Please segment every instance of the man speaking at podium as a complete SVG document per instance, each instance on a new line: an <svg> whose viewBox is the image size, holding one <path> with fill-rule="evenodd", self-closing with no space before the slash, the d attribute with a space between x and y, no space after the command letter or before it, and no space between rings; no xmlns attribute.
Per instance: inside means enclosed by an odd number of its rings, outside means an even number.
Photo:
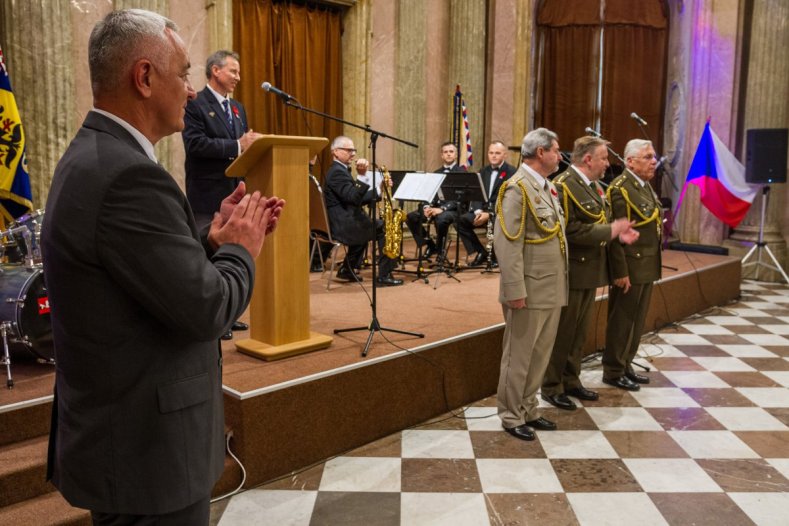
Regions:
<svg viewBox="0 0 789 526"><path fill-rule="evenodd" d="M207 58L205 72L207 80L206 87L187 103L185 119L185 126L182 135L186 152L185 169L187 197L192 208L198 228L202 229L211 222L214 213L218 211L222 200L234 190L238 183L238 179L225 177L225 169L262 134L249 130L246 113L242 104L229 98L240 78L239 56L231 51L219 50ZM236 320L231 328L236 331L247 330L249 325ZM226 340L232 339L232 331L228 331L221 337Z"/></svg>

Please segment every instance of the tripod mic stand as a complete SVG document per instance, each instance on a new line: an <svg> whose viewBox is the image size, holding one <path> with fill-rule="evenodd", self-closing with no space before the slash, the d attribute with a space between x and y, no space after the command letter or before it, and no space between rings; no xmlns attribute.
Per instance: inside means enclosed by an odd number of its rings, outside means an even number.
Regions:
<svg viewBox="0 0 789 526"><path fill-rule="evenodd" d="M366 358L375 332L387 331L416 337L423 338L425 334L389 328L381 326L377 316L377 269L378 265L376 256L377 250L377 228L376 207L373 203L370 207L371 211L372 244L372 285L371 308L371 320L367 326L363 326L333 330L334 334L368 330L368 336L361 356ZM394 137L373 129L368 125L362 126L328 114L304 106L293 98L283 98L283 103L287 106L311 113L364 131L370 134L370 142L372 153L372 163L373 173L372 182L375 187L376 151L377 141L379 137L387 138L412 147L417 148L416 144Z"/></svg>
<svg viewBox="0 0 789 526"><path fill-rule="evenodd" d="M770 186L768 184L763 186L762 191L763 196L761 204L761 210L758 240L748 252L742 260L742 266L743 270L747 267L756 266L755 280L759 281L759 268L762 267L779 272L785 281L789 284L789 277L783 269L764 239L764 226L767 206L769 199ZM774 265L762 262L762 250L766 251ZM754 254L755 251L757 255L757 260L747 263L748 259Z"/></svg>

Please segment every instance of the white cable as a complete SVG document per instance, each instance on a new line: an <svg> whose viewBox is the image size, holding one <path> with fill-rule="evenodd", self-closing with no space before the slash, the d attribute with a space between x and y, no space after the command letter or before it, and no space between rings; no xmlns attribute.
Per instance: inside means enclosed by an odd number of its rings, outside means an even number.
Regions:
<svg viewBox="0 0 789 526"><path fill-rule="evenodd" d="M242 472L242 479L238 487L232 491L224 495L215 498L210 500L211 504L232 496L240 492L242 489L246 479L246 471L243 465L230 448L230 440L232 437L232 433L228 433L226 440L226 449L228 453L236 462L239 466Z"/></svg>

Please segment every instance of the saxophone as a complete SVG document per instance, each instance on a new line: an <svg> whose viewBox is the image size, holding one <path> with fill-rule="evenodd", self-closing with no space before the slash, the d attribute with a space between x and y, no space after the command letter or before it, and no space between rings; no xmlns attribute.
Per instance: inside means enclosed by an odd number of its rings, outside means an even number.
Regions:
<svg viewBox="0 0 789 526"><path fill-rule="evenodd" d="M384 223L385 243L382 251L384 255L392 259L399 259L402 240L402 225L405 219L405 214L403 210L393 208L393 204L390 183L391 185L391 177L385 166L382 166L383 176L383 202L384 210L382 214Z"/></svg>

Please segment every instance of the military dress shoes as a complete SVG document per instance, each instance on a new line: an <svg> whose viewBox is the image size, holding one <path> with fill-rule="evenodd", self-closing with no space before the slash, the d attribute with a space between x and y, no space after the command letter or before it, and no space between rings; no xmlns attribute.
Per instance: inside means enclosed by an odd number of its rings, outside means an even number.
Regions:
<svg viewBox="0 0 789 526"><path fill-rule="evenodd" d="M624 375L617 378L611 379L607 379L603 378L603 383L622 389L630 391L636 391L640 390L640 385L632 381Z"/></svg>
<svg viewBox="0 0 789 526"><path fill-rule="evenodd" d="M231 328L232 331L244 331L249 329L249 325L245 323L240 321L235 321Z"/></svg>
<svg viewBox="0 0 789 526"><path fill-rule="evenodd" d="M504 427L504 430L511 435L519 439L527 441L531 441L535 439L535 436L533 431L527 424L524 424L511 428Z"/></svg>
<svg viewBox="0 0 789 526"><path fill-rule="evenodd" d="M222 334L220 338L223 340L232 340L233 337L232 330L229 330Z"/></svg>
<svg viewBox="0 0 789 526"><path fill-rule="evenodd" d="M542 399L556 407L560 409L569 410L575 410L577 407L575 403L567 397L565 393L561 393L554 395L549 395L541 394Z"/></svg>
<svg viewBox="0 0 789 526"><path fill-rule="evenodd" d="M575 397L581 400L592 401L596 401L599 397L598 393L587 389L583 387L574 388L565 390L565 394Z"/></svg>
<svg viewBox="0 0 789 526"><path fill-rule="evenodd" d="M378 277L376 281L379 286L385 286L383 287L392 286L398 286L403 284L403 280L393 278L392 276L388 276L384 277Z"/></svg>
<svg viewBox="0 0 789 526"><path fill-rule="evenodd" d="M531 421L527 421L525 425L535 429L546 431L552 431L557 429L557 425L553 422L542 417L540 417Z"/></svg>
<svg viewBox="0 0 789 526"><path fill-rule="evenodd" d="M363 281L363 277L353 271L350 270L346 267L342 267L336 274L336 278L347 281L356 281L360 282Z"/></svg>
<svg viewBox="0 0 789 526"><path fill-rule="evenodd" d="M625 373L626 377L631 381L638 384L647 384L650 382L650 378L647 376L638 374L633 371L634 370L630 370Z"/></svg>

